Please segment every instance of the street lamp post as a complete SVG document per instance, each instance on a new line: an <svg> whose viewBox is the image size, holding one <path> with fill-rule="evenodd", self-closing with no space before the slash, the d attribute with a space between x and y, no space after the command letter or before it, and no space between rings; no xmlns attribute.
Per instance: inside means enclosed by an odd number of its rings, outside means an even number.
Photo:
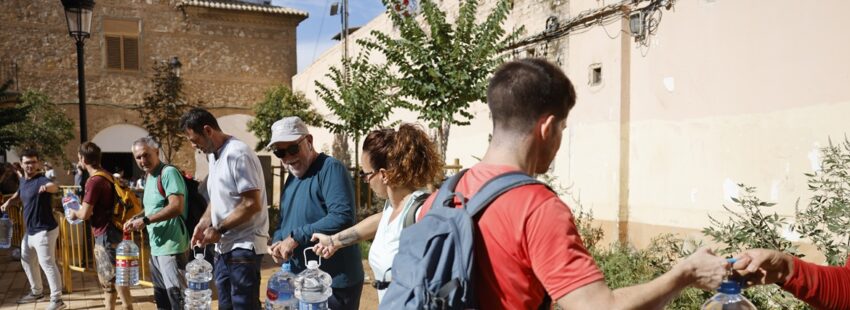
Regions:
<svg viewBox="0 0 850 310"><path fill-rule="evenodd" d="M65 13L69 34L76 41L77 57L79 109L80 119L80 139L81 143L87 140L86 100L85 90L84 43L91 33L91 26L94 4L94 0L61 0Z"/></svg>

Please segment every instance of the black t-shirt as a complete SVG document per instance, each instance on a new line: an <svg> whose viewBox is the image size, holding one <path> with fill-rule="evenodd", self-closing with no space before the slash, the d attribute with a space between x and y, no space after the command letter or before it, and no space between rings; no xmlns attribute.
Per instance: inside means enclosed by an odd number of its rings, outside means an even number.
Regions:
<svg viewBox="0 0 850 310"><path fill-rule="evenodd" d="M26 227L26 231L28 235L33 235L39 232L55 229L58 225L52 213L52 194L47 192L39 193L39 188L51 182L44 174L39 174L30 179L22 178L20 182L19 192L19 196L23 203L24 207L24 215Z"/></svg>

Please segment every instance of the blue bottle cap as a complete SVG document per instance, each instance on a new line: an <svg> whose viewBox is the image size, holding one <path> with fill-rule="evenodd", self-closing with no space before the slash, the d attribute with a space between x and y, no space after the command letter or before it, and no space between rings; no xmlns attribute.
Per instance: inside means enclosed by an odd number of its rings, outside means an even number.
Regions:
<svg viewBox="0 0 850 310"><path fill-rule="evenodd" d="M289 262L284 262L281 267L282 270L286 272L292 272L291 270L291 266Z"/></svg>
<svg viewBox="0 0 850 310"><path fill-rule="evenodd" d="M731 280L726 280L724 281L723 281L718 289L718 292L732 295L741 293L741 285L739 282Z"/></svg>

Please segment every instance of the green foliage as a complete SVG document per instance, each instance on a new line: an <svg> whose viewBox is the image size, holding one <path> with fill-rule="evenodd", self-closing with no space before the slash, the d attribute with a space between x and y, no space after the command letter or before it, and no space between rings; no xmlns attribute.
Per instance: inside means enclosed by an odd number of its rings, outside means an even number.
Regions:
<svg viewBox="0 0 850 310"><path fill-rule="evenodd" d="M297 116L303 120L307 125L314 126L320 126L323 121L322 116L312 107L312 103L306 97L302 92L293 92L288 86L282 85L278 85L273 87L266 91L263 101L256 103L253 108L255 116L247 125L249 131L251 131L259 140L254 150L260 151L265 148L270 141L270 129L273 123L287 116Z"/></svg>
<svg viewBox="0 0 850 310"><path fill-rule="evenodd" d="M21 142L21 136L14 131L11 125L25 121L30 110L30 106L24 105L17 105L19 106L6 107L0 108L0 150L7 150ZM7 92L13 81L11 79L0 85L0 100L1 100L13 97L13 93Z"/></svg>
<svg viewBox="0 0 850 310"><path fill-rule="evenodd" d="M755 248L763 248L779 250L794 254L798 253L796 247L792 243L781 236L780 232L788 224L786 219L780 217L777 213L767 214L764 210L776 204L762 201L755 195L755 188L739 184L741 194L739 198L731 198L744 213L739 213L724 205L724 209L732 215L725 221L721 221L709 215L710 226L703 229L703 233L726 247L719 252L723 254L734 254L746 249Z"/></svg>
<svg viewBox="0 0 850 310"><path fill-rule="evenodd" d="M37 150L45 161L61 162L63 164L70 164L63 147L74 138L74 123L66 115L64 109L53 103L47 95L36 91L27 91L21 96L22 102L15 107L22 110L29 110L23 121L12 124L8 127L19 139L15 145L18 150L31 148Z"/></svg>
<svg viewBox="0 0 850 310"><path fill-rule="evenodd" d="M334 85L328 86L318 81L314 82L318 89L316 93L326 104L329 109L336 115L337 121L327 120L323 122L324 126L334 134L341 134L355 137L355 148L358 148L359 137L363 137L374 128L382 126L388 119L393 107L399 103L398 98L393 89L393 80L386 65L376 65L369 62L370 53L369 49L364 49L354 60L348 59L343 60L342 66L350 68L348 76L344 74L343 70L335 66L330 68L326 75Z"/></svg>
<svg viewBox="0 0 850 310"><path fill-rule="evenodd" d="M718 252L722 254L731 255L752 248L764 248L782 251L799 256L797 249L791 242L783 238L779 232L787 225L787 221L776 213L768 214L764 210L775 205L761 200L755 196L756 189L743 184L739 184L742 193L739 198L731 198L743 212L735 212L730 207L723 206L731 215L725 222L710 216L710 226L703 229L703 233L714 241L726 246ZM742 293L759 309L811 309L805 304L774 285L752 287Z"/></svg>
<svg viewBox="0 0 850 310"><path fill-rule="evenodd" d="M822 158L820 171L805 175L809 177L808 188L813 194L808 206L797 214L799 232L810 240L825 255L830 265L840 265L844 263L850 251L850 140L845 136L843 143L835 144L830 140L828 146L821 149Z"/></svg>
<svg viewBox="0 0 850 310"><path fill-rule="evenodd" d="M364 48L353 61L349 59L343 59L343 68L349 68L348 75L341 68L331 67L326 75L334 85L328 86L318 81L315 82L317 95L325 102L327 106L336 116L336 121L325 120L323 126L336 135L335 148L339 146L347 146L347 137L353 137L355 153L354 159L355 170L359 170L359 149L360 139L373 129L382 126L388 119L393 108L400 104L394 86L394 80L386 65L377 65L369 63L370 53L369 48Z"/></svg>
<svg viewBox="0 0 850 310"><path fill-rule="evenodd" d="M133 109L138 112L142 122L142 127L147 130L150 136L160 144L165 162L171 163L173 158L179 151L185 141L179 127L179 118L189 109L189 105L184 101L183 86L182 80L166 62L155 62L153 66L154 76L151 81L153 85L153 91L147 94L141 104L136 105Z"/></svg>
<svg viewBox="0 0 850 310"><path fill-rule="evenodd" d="M373 37L359 42L384 54L391 67L398 72L399 94L410 101L403 106L418 113L420 118L436 129L438 146L444 157L451 125L468 125L473 116L469 111L470 103L484 100L488 78L496 67L504 61L499 51L518 36L521 29L508 34L502 27L510 10L510 0L498 0L494 10L480 23L475 22L480 1L474 0L461 1L456 20L451 23L433 0L420 0L421 15L390 14L391 20L399 32L398 36L376 31L372 32ZM402 4L400 0L382 0L390 12Z"/></svg>
<svg viewBox="0 0 850 310"><path fill-rule="evenodd" d="M357 244L360 248L361 254L361 258L364 260L368 260L370 250L372 242L370 241L363 241Z"/></svg>

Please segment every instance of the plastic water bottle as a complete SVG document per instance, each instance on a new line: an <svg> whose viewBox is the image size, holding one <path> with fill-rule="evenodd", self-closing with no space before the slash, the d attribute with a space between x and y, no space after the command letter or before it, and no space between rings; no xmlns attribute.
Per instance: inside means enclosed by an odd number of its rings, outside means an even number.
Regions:
<svg viewBox="0 0 850 310"><path fill-rule="evenodd" d="M732 280L726 280L722 282L717 294L704 303L701 309L704 310L756 310L756 307L747 299L741 295L741 285L739 282Z"/></svg>
<svg viewBox="0 0 850 310"><path fill-rule="evenodd" d="M116 249L115 286L130 286L137 285L139 281L139 248L132 239L130 232L124 232L123 236L123 240Z"/></svg>
<svg viewBox="0 0 850 310"><path fill-rule="evenodd" d="M296 276L291 271L291 265L287 262L282 264L281 269L274 274L269 280L267 287L267 297L265 307L266 310L293 310L298 309L298 303L294 296L295 287L294 284Z"/></svg>
<svg viewBox="0 0 850 310"><path fill-rule="evenodd" d="M299 310L328 310L328 299L332 294L331 284L332 280L331 276L327 273L319 269L320 263L314 260L310 260L307 264L307 269L302 272L296 277L295 286L295 296L299 301ZM306 258L306 251L312 248L307 248L304 253Z"/></svg>
<svg viewBox="0 0 850 310"><path fill-rule="evenodd" d="M190 262L186 265L186 279L188 288L184 291L185 297L185 305L184 309L189 310L207 310L211 309L212 294L208 284L212 278L212 274L213 268L211 264L204 259L204 254L195 254L195 259Z"/></svg>
<svg viewBox="0 0 850 310"><path fill-rule="evenodd" d="M68 192L63 196L62 203L66 219L70 224L78 224L82 222L82 219L71 220L71 211L79 210L80 206L79 199L77 195L71 192Z"/></svg>
<svg viewBox="0 0 850 310"><path fill-rule="evenodd" d="M11 241L13 233L13 224L12 220L8 217L8 213L5 211L0 219L0 249L6 249L11 247Z"/></svg>

